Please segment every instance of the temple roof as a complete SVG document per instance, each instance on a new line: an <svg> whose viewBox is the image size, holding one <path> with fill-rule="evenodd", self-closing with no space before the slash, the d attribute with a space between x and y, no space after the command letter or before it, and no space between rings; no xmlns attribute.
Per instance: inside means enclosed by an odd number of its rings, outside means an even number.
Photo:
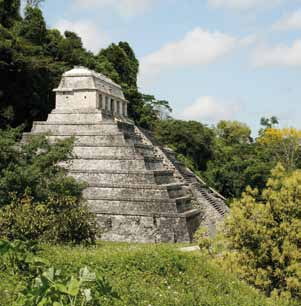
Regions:
<svg viewBox="0 0 301 306"><path fill-rule="evenodd" d="M125 100L123 92L121 87L110 79L102 74L94 71L82 66L75 66L73 69L66 72L62 76L62 78L58 88L53 91L62 92L84 90L97 90L110 96L114 96L120 99Z"/></svg>
<svg viewBox="0 0 301 306"><path fill-rule="evenodd" d="M121 88L120 85L117 84L111 80L111 79L100 73L98 73L85 67L81 66L75 66L74 68L68 71L63 74L63 77L94 77L97 79L99 79L107 83L111 84L116 87Z"/></svg>

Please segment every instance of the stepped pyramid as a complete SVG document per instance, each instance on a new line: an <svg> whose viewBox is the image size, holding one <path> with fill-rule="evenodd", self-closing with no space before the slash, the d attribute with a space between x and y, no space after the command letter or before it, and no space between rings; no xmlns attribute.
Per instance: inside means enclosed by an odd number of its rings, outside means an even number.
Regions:
<svg viewBox="0 0 301 306"><path fill-rule="evenodd" d="M127 115L128 101L125 100L121 87L103 75L82 67L77 67L63 74L59 87L55 89L56 95L56 108L50 113L46 122L34 122L31 133L25 134L24 138L45 133L50 141L75 136L74 157L66 166L70 175L79 180L88 182L88 186L84 191L84 197L90 208L95 214L103 233L101 238L105 240L118 241L151 242L178 242L191 241L193 234L201 222L202 208L198 205L193 205L191 189L177 177L175 169L169 166L165 159L166 155L159 154L157 149L150 140L146 143L147 136L130 121Z"/></svg>

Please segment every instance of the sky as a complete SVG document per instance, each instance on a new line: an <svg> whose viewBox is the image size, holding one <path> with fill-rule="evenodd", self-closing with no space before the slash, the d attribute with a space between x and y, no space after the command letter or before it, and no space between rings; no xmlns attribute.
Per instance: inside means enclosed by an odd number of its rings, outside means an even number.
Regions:
<svg viewBox="0 0 301 306"><path fill-rule="evenodd" d="M301 129L301 0L138 0L47 0L41 5L48 27L74 31L82 37L85 47L95 53L113 42L125 41L129 42L140 62L139 87L142 92L155 95L159 99L168 100L173 110L173 117L188 120L196 120L209 125L215 124L220 120L237 120L247 123L254 131L258 130L261 117L277 116L282 127L294 126Z"/></svg>

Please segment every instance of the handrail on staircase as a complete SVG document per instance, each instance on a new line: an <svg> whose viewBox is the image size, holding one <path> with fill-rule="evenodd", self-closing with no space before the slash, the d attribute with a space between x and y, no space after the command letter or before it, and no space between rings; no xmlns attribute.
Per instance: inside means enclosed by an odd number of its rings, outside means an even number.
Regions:
<svg viewBox="0 0 301 306"><path fill-rule="evenodd" d="M196 174L189 169L187 168L188 170L194 174L196 178L201 184L205 186L211 191L218 197L225 201L226 201L228 200L224 197L217 191L213 188L207 185L207 183L201 178Z"/></svg>

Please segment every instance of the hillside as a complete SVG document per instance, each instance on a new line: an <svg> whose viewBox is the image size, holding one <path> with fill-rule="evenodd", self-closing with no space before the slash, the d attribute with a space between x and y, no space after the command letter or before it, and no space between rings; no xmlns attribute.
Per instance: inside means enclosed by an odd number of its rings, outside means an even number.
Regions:
<svg viewBox="0 0 301 306"><path fill-rule="evenodd" d="M48 265L60 270L62 275L75 275L81 267L88 266L90 270L96 272L97 278L102 280L102 282L92 286L93 303L86 305L140 305L165 306L169 305L190 306L194 305L221 306L245 306L286 305L282 303L269 300L252 288L239 281L231 275L223 273L220 269L201 256L200 252L184 253L178 250L179 245L145 245L118 243L100 243L94 248L59 246L49 246L43 245L39 252L39 256L48 260ZM25 284L26 280L25 274L19 275L12 275L7 272L0 272L0 278L5 281L0 282L0 306L13 305L13 297L17 295Z"/></svg>

